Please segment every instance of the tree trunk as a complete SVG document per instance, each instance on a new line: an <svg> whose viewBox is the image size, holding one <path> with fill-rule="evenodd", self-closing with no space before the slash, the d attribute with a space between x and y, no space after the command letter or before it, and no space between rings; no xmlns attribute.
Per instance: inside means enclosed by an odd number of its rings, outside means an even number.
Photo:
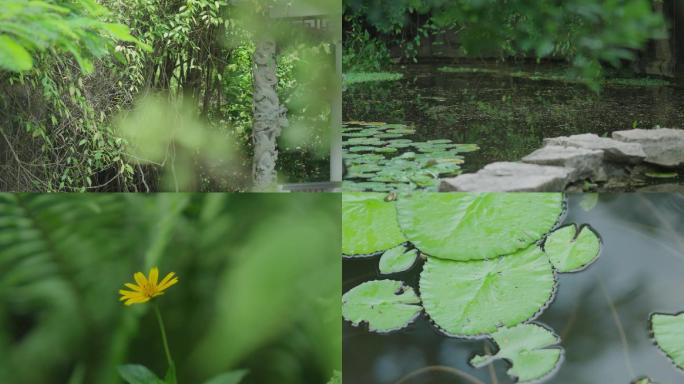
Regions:
<svg viewBox="0 0 684 384"><path fill-rule="evenodd" d="M277 146L277 140L283 127L287 126L286 110L280 103L277 93L276 54L276 45L274 40L267 38L262 38L257 41L253 61L253 122L252 135L254 155L253 160L253 181L255 190L262 191L274 189L277 181L275 167L278 155Z"/></svg>

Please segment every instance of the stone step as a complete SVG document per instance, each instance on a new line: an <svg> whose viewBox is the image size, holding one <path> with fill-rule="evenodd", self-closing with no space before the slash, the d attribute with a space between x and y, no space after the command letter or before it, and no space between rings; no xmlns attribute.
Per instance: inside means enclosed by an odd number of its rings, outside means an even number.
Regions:
<svg viewBox="0 0 684 384"><path fill-rule="evenodd" d="M649 163L665 167L680 167L684 166L684 130L680 129L664 128L656 128L654 129L636 129L613 132L612 137L617 141L633 144L637 144L641 146L646 155L645 161Z"/></svg>
<svg viewBox="0 0 684 384"><path fill-rule="evenodd" d="M562 167L531 164L519 162L496 162L488 165L476 173L460 175L456 177L442 180L439 187L439 192L451 192L455 191L472 192L552 192L563 191L569 182L574 169Z"/></svg>

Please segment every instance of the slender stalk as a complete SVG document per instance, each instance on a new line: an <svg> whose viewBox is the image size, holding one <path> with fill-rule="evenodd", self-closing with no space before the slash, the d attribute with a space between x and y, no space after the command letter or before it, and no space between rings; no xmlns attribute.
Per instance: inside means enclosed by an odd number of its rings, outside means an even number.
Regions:
<svg viewBox="0 0 684 384"><path fill-rule="evenodd" d="M159 324L162 337L163 344L166 357L169 368L175 371L175 366L169 348L165 330L165 327L157 304L155 303L153 306Z"/></svg>

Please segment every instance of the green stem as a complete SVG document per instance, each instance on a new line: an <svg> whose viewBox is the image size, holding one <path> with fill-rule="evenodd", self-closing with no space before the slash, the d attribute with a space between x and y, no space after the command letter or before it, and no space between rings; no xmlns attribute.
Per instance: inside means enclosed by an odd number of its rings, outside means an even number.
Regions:
<svg viewBox="0 0 684 384"><path fill-rule="evenodd" d="M165 353L168 365L169 365L169 369L175 371L175 367L170 351L166 335L165 328L162 317L158 308L156 302L153 306L160 328ZM175 383L175 376L174 381Z"/></svg>

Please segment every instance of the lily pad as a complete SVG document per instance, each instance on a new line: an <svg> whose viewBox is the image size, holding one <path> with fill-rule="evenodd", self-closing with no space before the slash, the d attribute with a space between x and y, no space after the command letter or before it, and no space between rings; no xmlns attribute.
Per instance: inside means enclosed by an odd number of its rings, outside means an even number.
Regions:
<svg viewBox="0 0 684 384"><path fill-rule="evenodd" d="M342 198L342 252L346 255L362 255L372 254L392 248L406 241L397 224L395 201L385 201L386 194L380 193L343 193Z"/></svg>
<svg viewBox="0 0 684 384"><path fill-rule="evenodd" d="M559 346L560 338L550 330L539 324L523 324L510 328L503 328L492 334L492 337L500 349L495 355L479 355L472 358L470 362L474 367L479 368L491 363L497 359L504 359L510 362L512 367L506 372L511 376L516 378L518 383L524 383L539 382L553 374L561 364L564 353L563 349Z"/></svg>
<svg viewBox="0 0 684 384"><path fill-rule="evenodd" d="M418 253L416 249L408 250L408 252L404 245L402 245L390 249L384 252L380 259L379 264L380 273L385 274L389 274L403 272L411 268L417 259Z"/></svg>
<svg viewBox="0 0 684 384"><path fill-rule="evenodd" d="M485 193L481 194L465 193L419 193L409 195L401 195L397 202L399 224L407 238L422 252L428 255L446 259L463 261L488 259L512 253L526 247L540 239L555 226L563 210L563 195L558 193Z"/></svg>
<svg viewBox="0 0 684 384"><path fill-rule="evenodd" d="M357 326L362 322L368 322L369 331L382 332L389 332L403 328L417 318L421 311L420 300L412 288L399 281L389 280L377 280L363 283L351 289L342 296L342 312L344 319Z"/></svg>
<svg viewBox="0 0 684 384"><path fill-rule="evenodd" d="M676 172L646 172L645 175L650 178L659 179L663 179L676 178L680 175Z"/></svg>
<svg viewBox="0 0 684 384"><path fill-rule="evenodd" d="M599 257L600 251L600 241L598 236L589 226L583 226L578 230L577 226L573 224L558 229L549 235L545 241L544 245L544 249L556 269L560 272L576 272L584 269L594 262Z"/></svg>
<svg viewBox="0 0 684 384"><path fill-rule="evenodd" d="M648 377L642 377L632 381L631 384L656 384L653 380Z"/></svg>
<svg viewBox="0 0 684 384"><path fill-rule="evenodd" d="M675 315L655 313L650 316L650 327L652 336L656 344L679 369L684 369L684 313L680 313Z"/></svg>
<svg viewBox="0 0 684 384"><path fill-rule="evenodd" d="M434 323L448 335L459 337L477 337L492 333L502 326L510 327L535 318L547 305L554 295L556 282L552 266L546 256L539 247L533 245L525 249L498 259L464 262L429 257L420 276L420 290L424 308Z"/></svg>

